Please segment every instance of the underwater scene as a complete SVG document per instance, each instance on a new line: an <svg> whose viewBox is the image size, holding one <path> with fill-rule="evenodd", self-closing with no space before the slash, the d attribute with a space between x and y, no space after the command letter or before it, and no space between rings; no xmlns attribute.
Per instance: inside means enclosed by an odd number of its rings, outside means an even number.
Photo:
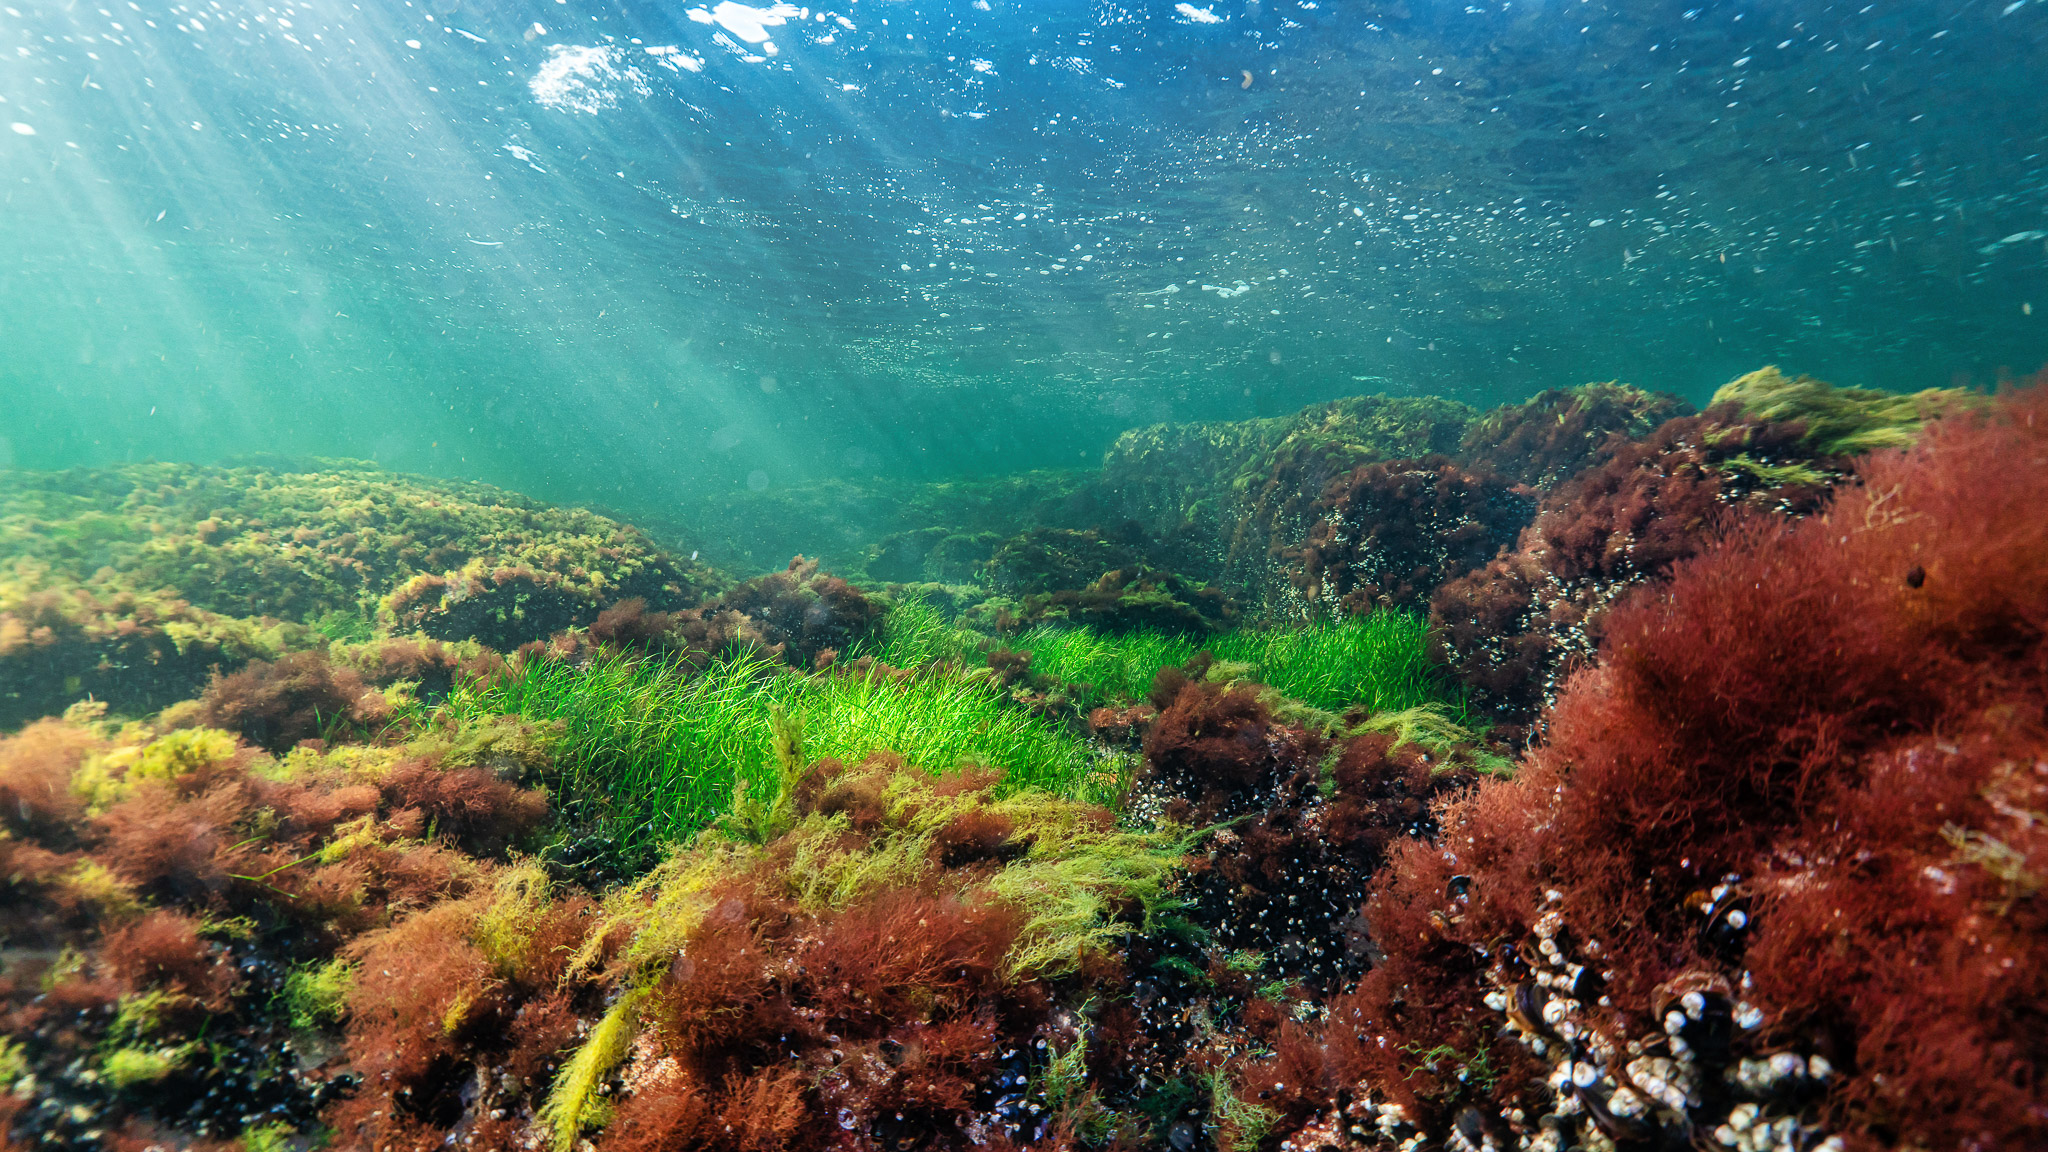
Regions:
<svg viewBox="0 0 2048 1152"><path fill-rule="evenodd" d="M828 0L0 0L0 1152L1836 1152L2048 1150L2048 310L2048 3L2043 0Z"/></svg>

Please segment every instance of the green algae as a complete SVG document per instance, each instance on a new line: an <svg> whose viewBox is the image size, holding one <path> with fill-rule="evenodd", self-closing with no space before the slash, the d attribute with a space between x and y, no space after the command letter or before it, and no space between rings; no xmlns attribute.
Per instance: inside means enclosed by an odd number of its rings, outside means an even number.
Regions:
<svg viewBox="0 0 2048 1152"><path fill-rule="evenodd" d="M286 976L281 998L294 1028L311 1029L340 1021L346 1012L346 1002L354 983L355 967L345 959L337 958L322 962L310 962L295 968Z"/></svg>
<svg viewBox="0 0 2048 1152"><path fill-rule="evenodd" d="M1820 454L1834 456L1856 455L1873 450L1911 446L1926 422L1982 403L1979 395L1961 388L1933 388L1908 394L1833 385L1806 375L1787 377L1775 366L1768 366L1732 380L1714 393L1713 404L1737 403L1746 415L1773 421L1801 421L1805 426L1805 439Z"/></svg>
<svg viewBox="0 0 2048 1152"><path fill-rule="evenodd" d="M1005 771L1008 788L1035 787L1060 795L1099 794L1112 787L1081 740L1057 725L1010 706L986 683L936 674L896 678L876 672L846 671L813 676L780 673L756 656L736 655L716 662L695 676L656 660L610 654L582 667L536 660L487 687L457 694L446 711L454 719L500 713L558 725L557 775L552 781L564 802L596 805L622 856L645 861L661 844L687 839L732 809L736 789L770 799L781 777L775 752L777 709L801 727L806 755L859 761L874 751L892 750L927 772L947 772L966 762Z"/></svg>
<svg viewBox="0 0 2048 1152"><path fill-rule="evenodd" d="M393 593L417 576L441 576L478 563L490 571L523 569L556 575L569 593L595 604L634 595L689 605L718 581L715 572L671 557L636 529L583 509L556 507L488 485L385 472L353 461L317 461L303 471L150 463L56 473L7 473L0 487L0 554L40 569L46 581L67 581L109 591L155 592L166 588L197 609L234 617L273 617L357 636Z"/></svg>

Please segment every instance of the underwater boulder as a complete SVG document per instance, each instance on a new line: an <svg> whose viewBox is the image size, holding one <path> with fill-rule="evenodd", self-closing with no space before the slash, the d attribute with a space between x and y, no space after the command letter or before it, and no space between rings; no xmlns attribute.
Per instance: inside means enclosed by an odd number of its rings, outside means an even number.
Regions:
<svg viewBox="0 0 2048 1152"><path fill-rule="evenodd" d="M1116 536L1096 527L1083 530L1038 527L1009 538L995 548L988 566L988 580L994 588L1012 595L1030 595L1084 587L1106 572L1142 563L1142 537Z"/></svg>
<svg viewBox="0 0 2048 1152"><path fill-rule="evenodd" d="M1487 471L1466 469L1441 456L1367 464L1332 482L1317 506L1322 515L1300 546L1286 553L1303 616L1364 613L1383 608L1411 608L1425 605L1440 585L1487 562L1514 538L1535 512L1534 495Z"/></svg>
<svg viewBox="0 0 2048 1152"><path fill-rule="evenodd" d="M1642 440L1610 440L1603 459L1544 497L1535 518L1509 551L1441 587L1430 600L1430 622L1438 631L1445 661L1481 704L1509 724L1528 724L1578 661L1589 660L1600 644L1602 612L1627 588L1664 577L1676 563L1701 551L1738 514L1750 510L1792 520L1820 508L1847 471L1843 458L1820 455L1804 438L1801 424L1769 422L1745 414L1734 404L1720 404L1700 414L1670 419Z"/></svg>
<svg viewBox="0 0 2048 1152"><path fill-rule="evenodd" d="M1026 596L1012 626L1028 626L1046 623L1085 625L1107 632L1153 631L1174 634L1200 634L1225 630L1237 617L1235 605L1222 590L1212 585L1199 585L1172 573L1139 566L1108 571L1079 588L1063 588Z"/></svg>
<svg viewBox="0 0 2048 1152"><path fill-rule="evenodd" d="M1315 518L1311 510L1330 481L1367 462L1453 452L1475 412L1468 406L1445 398L1374 395L1345 398L1310 406L1288 416L1242 421L1156 425L1123 433L1105 456L1100 502L1119 516L1134 520L1153 542L1154 561L1201 579L1220 581L1248 603L1257 604L1289 587L1275 551L1298 545Z"/></svg>
<svg viewBox="0 0 2048 1152"><path fill-rule="evenodd" d="M1595 461L1602 448L1613 438L1637 439L1673 417L1693 414L1690 406L1677 397L1612 381L1586 384L1567 389L1546 389L1527 401L1487 410L1467 428L1457 456L1468 467L1493 471L1514 483L1545 490L1553 488Z"/></svg>

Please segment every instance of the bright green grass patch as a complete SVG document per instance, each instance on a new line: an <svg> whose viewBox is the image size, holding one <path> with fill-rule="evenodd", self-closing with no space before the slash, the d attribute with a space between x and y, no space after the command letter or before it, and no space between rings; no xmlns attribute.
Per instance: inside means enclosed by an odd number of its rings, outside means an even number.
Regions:
<svg viewBox="0 0 2048 1152"><path fill-rule="evenodd" d="M693 677L659 661L612 655L584 667L539 660L482 691L458 693L447 705L454 717L502 712L561 723L555 791L569 800L600 797L622 856L647 863L662 844L685 840L733 808L736 784L757 800L773 797L782 777L776 753L776 708L801 732L804 757L859 761L874 751L893 750L925 772L941 773L972 762L1004 771L1004 792L1035 787L1059 796L1109 799L1114 786L1089 774L1094 760L1083 742L1063 728L1009 705L987 684L947 677L918 677L902 683L880 676L807 676L774 672L772 665L747 656L728 657Z"/></svg>
<svg viewBox="0 0 2048 1152"><path fill-rule="evenodd" d="M1428 657L1429 629L1424 617L1404 611L1377 611L1371 614L1296 628L1244 630L1218 637L1208 648L1220 660L1251 665L1253 678L1313 707L1336 711L1360 704L1373 712L1396 711L1430 703L1451 704L1455 698L1444 676Z"/></svg>
<svg viewBox="0 0 2048 1152"><path fill-rule="evenodd" d="M849 654L853 656L871 655L879 662L898 668L912 668L934 663L957 661L970 666L980 663L982 651L988 642L982 634L950 623L939 609L924 599L911 597L892 607L881 626L878 642Z"/></svg>
<svg viewBox="0 0 2048 1152"><path fill-rule="evenodd" d="M1145 632L1109 636L1087 628L1038 627L1025 632L1011 646L1032 653L1032 670L1066 682L1090 685L1107 697L1126 700L1144 697L1160 667L1183 664L1199 650L1207 649L1221 662L1246 666L1246 676L1316 708L1337 712L1358 704L1374 712L1398 711L1428 704L1444 706L1460 716L1463 711L1447 681L1427 656L1428 626L1422 617L1406 612L1382 611L1368 615L1289 628L1246 629L1203 640Z"/></svg>
<svg viewBox="0 0 2048 1152"><path fill-rule="evenodd" d="M1091 686L1108 699L1137 699L1146 696L1160 667L1184 664L1201 646L1187 637L1144 631L1109 635L1085 626L1066 627L1041 624L1024 632L1010 645L1013 649L1031 653L1031 671L1067 683Z"/></svg>

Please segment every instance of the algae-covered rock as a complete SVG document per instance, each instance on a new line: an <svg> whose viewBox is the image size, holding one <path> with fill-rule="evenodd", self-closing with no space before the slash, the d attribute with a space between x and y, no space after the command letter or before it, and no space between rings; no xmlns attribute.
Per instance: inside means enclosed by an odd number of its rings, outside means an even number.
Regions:
<svg viewBox="0 0 2048 1152"><path fill-rule="evenodd" d="M1959 388L1933 388L1907 394L1838 386L1804 375L1787 377L1775 366L1768 366L1735 379L1715 392L1713 403L1736 403L1748 415L1768 421L1803 421L1807 441L1822 455L1849 456L1877 449L1911 446L1926 421L1982 402L1981 396Z"/></svg>
<svg viewBox="0 0 2048 1152"><path fill-rule="evenodd" d="M1571 670L1599 650L1605 609L1632 586L1664 579L1678 562L1691 558L1743 518L1802 517L1824 506L1833 486L1847 475L1844 458L1820 454L1796 424L1762 419L1724 402L1701 413L1669 420L1645 438L1611 445L1601 461L1549 493L1513 548L1441 587L1431 601L1431 624L1437 628L1448 664L1480 703L1506 722L1532 721Z"/></svg>
<svg viewBox="0 0 2048 1152"><path fill-rule="evenodd" d="M635 594L680 605L693 603L719 582L713 571L674 558L634 528L585 510L558 508L488 485L385 472L348 462L327 462L322 470L297 472L152 463L51 473L9 472L0 486L0 562L37 561L50 578L136 591L169 589L196 608L225 615L314 623L331 613L368 620L387 597L421 575L454 583L454 575L528 569L594 614L598 606Z"/></svg>
<svg viewBox="0 0 2048 1152"><path fill-rule="evenodd" d="M1142 552L1129 539L1118 539L1098 529L1077 530L1050 528L1035 528L1004 541L995 551L989 566L988 582L998 590L1018 596L1081 587L1107 571L1139 564Z"/></svg>
<svg viewBox="0 0 2048 1152"><path fill-rule="evenodd" d="M1424 607L1440 585L1488 562L1535 514L1536 503L1527 488L1514 486L1490 470L1463 468L1443 456L1366 464L1331 484L1318 507L1322 514L1301 546L1289 553L1289 573L1300 596L1303 615L1363 613L1380 608Z"/></svg>
<svg viewBox="0 0 2048 1152"><path fill-rule="evenodd" d="M1101 502L1116 518L1134 520L1156 543L1151 550L1154 562L1201 579L1221 580L1258 601L1286 587L1277 553L1300 542L1315 519L1313 508L1329 482L1368 462L1453 452L1475 414L1469 406L1442 398L1375 395L1342 399L1311 406L1289 416L1247 421L1153 426L1124 433L1105 458Z"/></svg>
<svg viewBox="0 0 2048 1152"><path fill-rule="evenodd" d="M1055 622L1090 626L1109 633L1145 630L1176 634L1197 634L1224 630L1236 619L1236 608L1224 591L1212 585L1200 584L1170 572L1140 566L1107 571L1084 586L1026 595L1018 622L1028 625Z"/></svg>
<svg viewBox="0 0 2048 1152"><path fill-rule="evenodd" d="M235 618L202 610L175 596L157 593L111 592L59 583L55 586L18 578L0 580L0 726L11 727L39 717L61 713L73 702L86 699L117 702L125 712L151 712L197 694L214 667L233 667L325 641L309 627L270 619Z"/></svg>
<svg viewBox="0 0 2048 1152"><path fill-rule="evenodd" d="M394 474L347 462L317 462L310 471L152 463L49 473L13 472L0 477L0 724L19 724L91 695L124 711L148 712L197 694L211 670L234 671L246 662L397 631L509 649L568 627L589 625L607 606L637 597L659 608L692 606L722 583L714 570L673 557L634 528L585 510L557 508L487 485Z"/></svg>
<svg viewBox="0 0 2048 1152"><path fill-rule="evenodd" d="M1692 414L1692 408L1677 397L1612 381L1544 391L1524 403L1500 406L1483 414L1467 428L1459 453L1465 466L1489 469L1516 483L1543 489L1552 488L1595 461L1601 448L1616 436L1638 439L1672 417Z"/></svg>

